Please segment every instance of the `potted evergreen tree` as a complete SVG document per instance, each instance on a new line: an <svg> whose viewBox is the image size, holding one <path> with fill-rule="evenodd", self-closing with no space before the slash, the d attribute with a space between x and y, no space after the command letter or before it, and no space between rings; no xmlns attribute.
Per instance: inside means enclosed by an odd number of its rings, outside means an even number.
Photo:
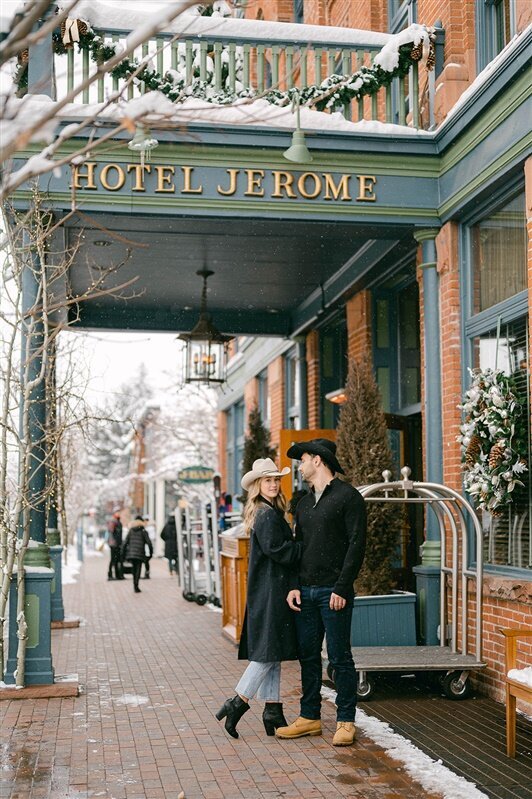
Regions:
<svg viewBox="0 0 532 799"><path fill-rule="evenodd" d="M416 595L412 593L394 590L393 563L397 556L401 530L405 519L401 505L367 502L368 523L366 551L364 564L355 585L357 595L355 601L352 626L352 646L416 645L415 610ZM337 432L337 455L345 471L347 479L354 487L383 482L382 471L391 469L393 463L387 428L380 395L369 359L351 362L346 383L346 402L342 405Z"/></svg>

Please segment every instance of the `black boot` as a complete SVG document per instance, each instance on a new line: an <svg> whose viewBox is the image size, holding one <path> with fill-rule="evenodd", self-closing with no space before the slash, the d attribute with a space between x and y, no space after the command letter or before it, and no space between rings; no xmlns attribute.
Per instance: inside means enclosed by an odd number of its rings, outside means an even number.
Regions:
<svg viewBox="0 0 532 799"><path fill-rule="evenodd" d="M273 736L277 728L288 726L284 716L282 703L276 703L270 702L265 704L263 715L263 721L266 732L268 736Z"/></svg>
<svg viewBox="0 0 532 799"><path fill-rule="evenodd" d="M225 701L223 707L216 713L216 717L219 721L226 717L225 726L226 731L234 738L238 738L239 736L236 727L242 716L249 710L250 706L248 703L243 700L237 694L235 697Z"/></svg>

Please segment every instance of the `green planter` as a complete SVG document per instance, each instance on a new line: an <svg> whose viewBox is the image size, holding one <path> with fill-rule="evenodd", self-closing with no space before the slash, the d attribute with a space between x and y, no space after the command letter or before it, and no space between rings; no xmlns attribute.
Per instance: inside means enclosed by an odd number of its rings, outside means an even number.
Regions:
<svg viewBox="0 0 532 799"><path fill-rule="evenodd" d="M416 646L416 594L402 591L396 591L389 595L355 597L351 629L351 645L355 647L384 646Z"/></svg>

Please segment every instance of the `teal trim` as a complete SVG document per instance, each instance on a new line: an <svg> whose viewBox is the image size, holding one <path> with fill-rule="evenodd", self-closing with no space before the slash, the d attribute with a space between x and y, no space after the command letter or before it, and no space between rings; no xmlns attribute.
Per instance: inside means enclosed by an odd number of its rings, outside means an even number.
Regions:
<svg viewBox="0 0 532 799"><path fill-rule="evenodd" d="M502 324L508 323L528 313L529 302L528 291L525 290L471 317L465 324L466 337L474 337L482 333L496 328L499 318Z"/></svg>

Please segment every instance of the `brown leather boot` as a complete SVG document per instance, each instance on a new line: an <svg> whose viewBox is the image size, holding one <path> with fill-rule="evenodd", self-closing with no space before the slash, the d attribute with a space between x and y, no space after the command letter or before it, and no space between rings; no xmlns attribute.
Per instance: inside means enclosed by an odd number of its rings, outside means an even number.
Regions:
<svg viewBox="0 0 532 799"><path fill-rule="evenodd" d="M332 742L334 746L346 746L351 745L354 743L356 731L355 726L353 722L337 722L337 728Z"/></svg>
<svg viewBox="0 0 532 799"><path fill-rule="evenodd" d="M321 720L315 720L307 719L303 717L299 717L291 724L285 727L279 727L276 731L276 737L283 739L289 739L302 737L307 735L311 736L322 735Z"/></svg>

